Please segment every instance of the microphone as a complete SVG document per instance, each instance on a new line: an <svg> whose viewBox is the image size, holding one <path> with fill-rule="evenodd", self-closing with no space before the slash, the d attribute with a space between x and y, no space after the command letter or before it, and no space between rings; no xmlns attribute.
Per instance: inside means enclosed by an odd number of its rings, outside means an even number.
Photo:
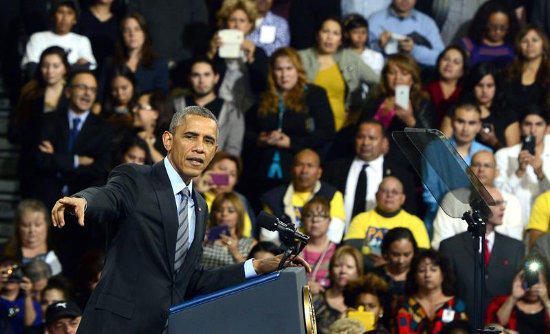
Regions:
<svg viewBox="0 0 550 334"><path fill-rule="evenodd" d="M279 231L282 235L281 239L299 239L299 240L307 243L310 237L296 230L296 229L293 225L292 227L287 224L283 222L278 218L265 212L266 211L261 211L257 218L257 222L259 226L264 228L270 231Z"/></svg>

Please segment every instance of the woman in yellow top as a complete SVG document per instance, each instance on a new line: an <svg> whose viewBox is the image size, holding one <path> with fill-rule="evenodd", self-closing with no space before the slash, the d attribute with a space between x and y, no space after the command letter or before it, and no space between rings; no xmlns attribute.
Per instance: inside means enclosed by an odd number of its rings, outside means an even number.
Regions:
<svg viewBox="0 0 550 334"><path fill-rule="evenodd" d="M378 84L379 77L370 67L363 62L359 55L351 50L342 48L343 30L343 24L336 18L327 18L322 23L316 37L316 46L299 51L300 56L307 75L307 80L326 89L333 113L336 132L338 131L354 119L348 117L349 112L358 112L361 102L362 82L373 86Z"/></svg>

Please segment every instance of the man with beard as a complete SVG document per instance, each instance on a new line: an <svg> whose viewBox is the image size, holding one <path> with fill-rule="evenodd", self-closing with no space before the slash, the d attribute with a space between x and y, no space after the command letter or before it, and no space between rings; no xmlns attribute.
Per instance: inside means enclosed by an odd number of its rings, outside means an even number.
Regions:
<svg viewBox="0 0 550 334"><path fill-rule="evenodd" d="M200 58L192 62L188 79L191 91L190 96L182 96L174 99L174 103L176 111L180 111L187 106L198 106L207 108L217 117L219 126L219 135L218 142L220 151L225 151L233 155L240 156L245 127L243 112L233 103L225 100L217 96L215 91L220 77L210 59L204 58Z"/></svg>

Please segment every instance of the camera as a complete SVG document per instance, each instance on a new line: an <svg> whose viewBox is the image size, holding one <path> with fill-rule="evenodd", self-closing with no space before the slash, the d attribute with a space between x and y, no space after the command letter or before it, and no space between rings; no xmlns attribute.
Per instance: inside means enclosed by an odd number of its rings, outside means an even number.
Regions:
<svg viewBox="0 0 550 334"><path fill-rule="evenodd" d="M22 282L23 275L21 269L16 264L9 269L2 271L2 277L6 278L5 282L14 283L18 283Z"/></svg>

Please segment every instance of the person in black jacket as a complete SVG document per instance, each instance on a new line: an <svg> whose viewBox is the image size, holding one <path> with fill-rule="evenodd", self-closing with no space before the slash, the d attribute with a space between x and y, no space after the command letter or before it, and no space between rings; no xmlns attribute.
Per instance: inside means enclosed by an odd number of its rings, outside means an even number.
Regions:
<svg viewBox="0 0 550 334"><path fill-rule="evenodd" d="M254 157L254 170L245 171L248 180L257 194L282 184L287 184L290 180L290 168L294 155L305 148L316 150L321 150L330 143L335 133L334 120L326 92L323 88L306 82L306 77L300 58L295 50L291 48L281 48L272 55L270 62L269 89L265 92L257 109L249 111L246 116L245 149L250 151L243 154L244 157ZM245 168L251 166L245 160ZM251 199L258 196L246 196Z"/></svg>

